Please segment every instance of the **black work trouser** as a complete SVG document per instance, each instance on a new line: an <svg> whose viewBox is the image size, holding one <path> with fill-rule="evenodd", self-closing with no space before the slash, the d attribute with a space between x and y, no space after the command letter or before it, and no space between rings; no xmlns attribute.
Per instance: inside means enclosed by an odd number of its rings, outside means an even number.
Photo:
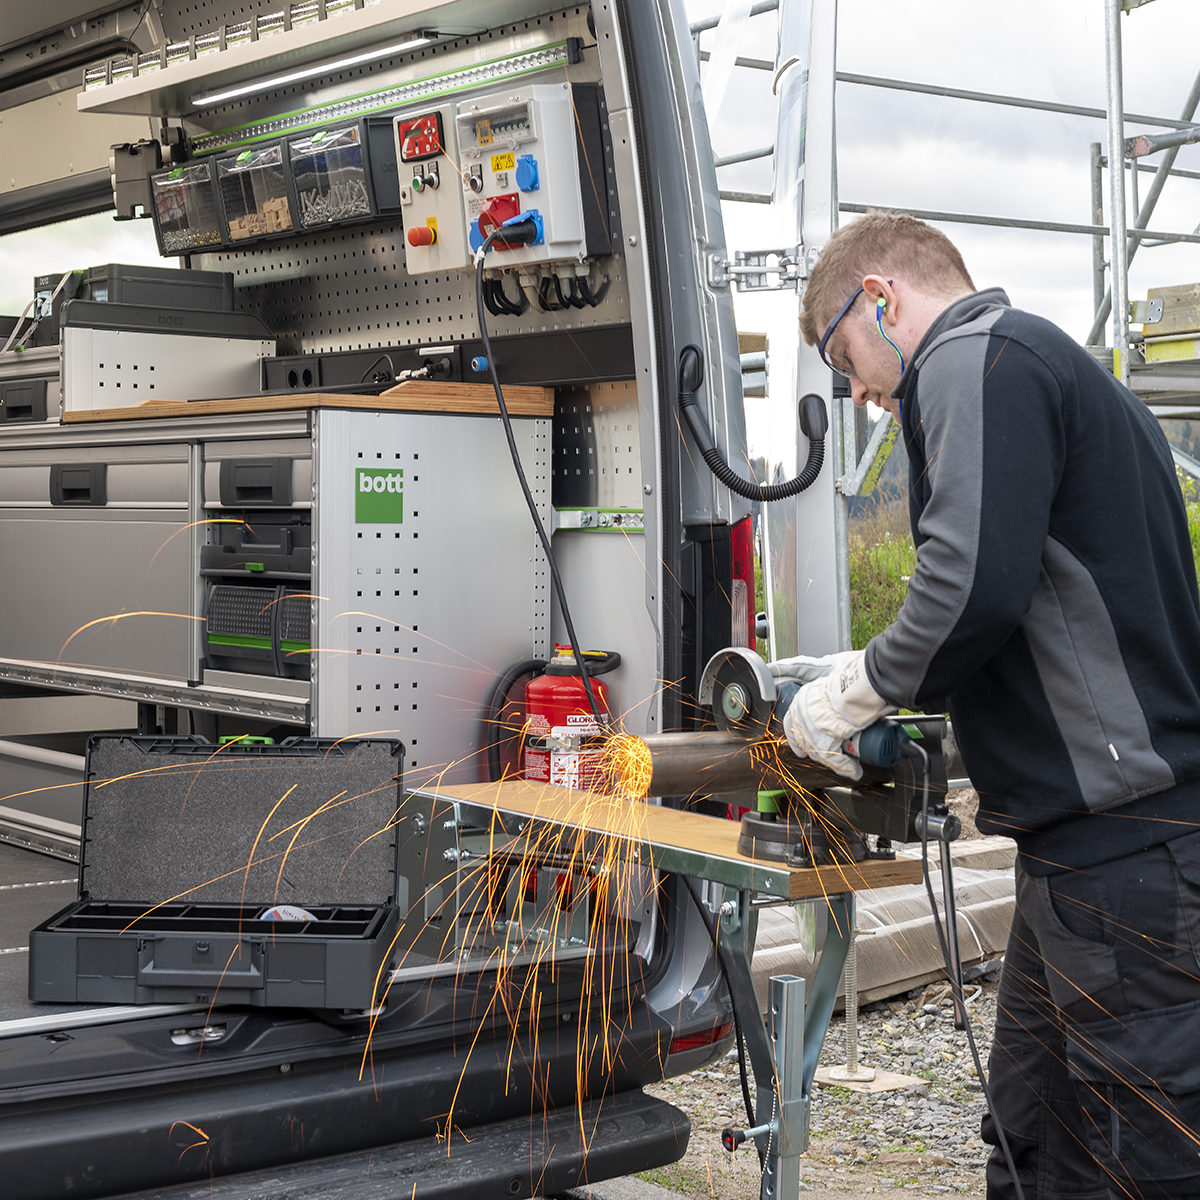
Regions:
<svg viewBox="0 0 1200 1200"><path fill-rule="evenodd" d="M1121 1198L1200 1197L1200 831L1134 855L1090 868L1041 877L1029 875L1017 858L1016 905L999 993L995 1039L989 1062L989 1082L997 1119L1003 1124L1027 1200L1107 1200L1110 1194ZM987 1166L988 1200L1017 1196L990 1114L983 1120L982 1139L993 1147Z"/></svg>

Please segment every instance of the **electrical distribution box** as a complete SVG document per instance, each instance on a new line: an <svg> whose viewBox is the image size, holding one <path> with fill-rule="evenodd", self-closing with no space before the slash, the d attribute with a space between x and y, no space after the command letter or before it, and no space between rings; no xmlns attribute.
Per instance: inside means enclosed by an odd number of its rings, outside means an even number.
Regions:
<svg viewBox="0 0 1200 1200"><path fill-rule="evenodd" d="M436 271L459 270L470 266L471 256L467 243L463 202L463 188L458 174L453 107L449 105L397 117L393 123L399 179L399 193L405 229L405 266L409 275L429 274Z"/></svg>
<svg viewBox="0 0 1200 1200"><path fill-rule="evenodd" d="M461 102L456 121L468 243L473 252L495 228L517 215L534 220L539 234L533 244L509 246L501 241L494 242L487 261L496 267L583 259L586 255L573 96L569 83L533 85Z"/></svg>

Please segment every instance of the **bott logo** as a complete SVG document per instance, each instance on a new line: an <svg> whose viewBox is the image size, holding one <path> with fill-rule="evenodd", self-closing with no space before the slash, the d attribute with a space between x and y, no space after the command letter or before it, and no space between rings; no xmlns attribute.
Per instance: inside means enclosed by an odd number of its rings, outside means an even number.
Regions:
<svg viewBox="0 0 1200 1200"><path fill-rule="evenodd" d="M402 475L398 473L385 475L377 474L373 476L364 471L359 471L359 491L364 493L369 492L384 492L395 493L402 490Z"/></svg>
<svg viewBox="0 0 1200 1200"><path fill-rule="evenodd" d="M393 469L357 468L355 474L355 521L360 524L403 524L403 471Z"/></svg>

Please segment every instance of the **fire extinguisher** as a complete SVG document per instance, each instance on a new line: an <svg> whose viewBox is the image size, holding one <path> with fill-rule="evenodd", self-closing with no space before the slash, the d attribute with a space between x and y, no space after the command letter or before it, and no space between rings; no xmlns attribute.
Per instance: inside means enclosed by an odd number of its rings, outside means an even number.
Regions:
<svg viewBox="0 0 1200 1200"><path fill-rule="evenodd" d="M528 682L525 691L526 709L524 775L527 780L597 791L603 782L600 770L601 744L608 734L609 712L608 688L597 676L608 673L620 665L620 653L605 651L582 651L604 727L598 726L590 706L573 647L555 644L555 653L542 674Z"/></svg>

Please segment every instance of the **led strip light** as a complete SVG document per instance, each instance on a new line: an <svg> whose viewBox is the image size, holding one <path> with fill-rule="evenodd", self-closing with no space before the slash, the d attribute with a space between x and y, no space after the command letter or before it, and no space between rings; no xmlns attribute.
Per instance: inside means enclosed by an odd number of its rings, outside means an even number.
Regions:
<svg viewBox="0 0 1200 1200"><path fill-rule="evenodd" d="M203 155L341 119L380 110L395 108L417 101L462 91L490 83L504 81L569 63L569 53L566 41L545 46L535 51L504 58L362 95L319 107L303 109L265 121L197 137L193 141L193 154Z"/></svg>

